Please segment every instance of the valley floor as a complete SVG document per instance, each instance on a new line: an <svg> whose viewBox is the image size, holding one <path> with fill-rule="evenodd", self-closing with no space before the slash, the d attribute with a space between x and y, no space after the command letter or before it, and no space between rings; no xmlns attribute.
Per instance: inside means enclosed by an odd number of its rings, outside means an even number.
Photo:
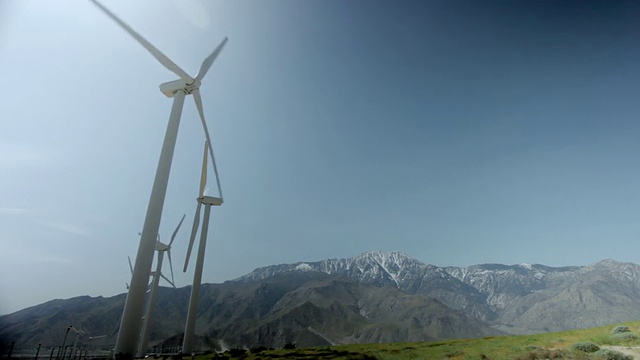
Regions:
<svg viewBox="0 0 640 360"><path fill-rule="evenodd" d="M503 336L433 342L341 345L311 348L267 351L253 354L248 352L225 358L230 359L262 360L271 359L354 359L371 360L430 359L451 359L521 360L554 359L579 360L614 359L613 357L604 357L572 349L572 345L584 342L594 343L601 349L613 350L619 353L615 359L640 359L640 338L633 336L627 341L612 336L612 330L618 325L627 326L631 332L625 334L640 334L640 321L593 328L560 332L525 335ZM216 358L209 355L199 356L196 360L210 360ZM624 353L627 357L620 357Z"/></svg>

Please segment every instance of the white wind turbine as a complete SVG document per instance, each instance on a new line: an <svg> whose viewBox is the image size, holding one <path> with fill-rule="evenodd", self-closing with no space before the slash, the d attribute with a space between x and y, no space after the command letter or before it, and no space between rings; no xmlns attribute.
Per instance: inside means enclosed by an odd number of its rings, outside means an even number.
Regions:
<svg viewBox="0 0 640 360"><path fill-rule="evenodd" d="M128 256L128 261L131 275L133 275L133 268L130 256ZM150 290L152 283L153 282L149 282L147 286L147 292ZM129 283L125 282L126 288L128 291L130 287L129 284ZM154 272L150 272L151 276L154 276L155 273Z"/></svg>
<svg viewBox="0 0 640 360"><path fill-rule="evenodd" d="M147 282L150 276L154 250L163 208L180 119L185 96L192 94L197 108L207 141L211 143L207 126L204 116L201 97L199 91L201 82L227 41L226 37L203 62L198 73L195 78L190 76L166 56L109 10L96 0L90 0L136 40L167 69L177 75L181 79L161 84L159 90L168 97L173 97L173 103L151 193L134 267L131 284L127 295L114 351L115 355L121 354L133 356L137 348L141 326ZM223 199L219 183L218 184L220 199ZM210 151L212 158L214 153Z"/></svg>
<svg viewBox="0 0 640 360"><path fill-rule="evenodd" d="M185 217L184 214L181 220L172 235L169 243L165 244L161 242L159 236L156 243L157 259L156 270L152 272L153 278L149 295L147 301L141 336L138 351L138 357L145 357L150 333L150 326L157 295L157 291L159 283L160 277L164 278L174 289L175 287L174 276L171 255L171 247ZM162 268L164 253L167 252L171 274L171 281L161 272Z"/></svg>
<svg viewBox="0 0 640 360"><path fill-rule="evenodd" d="M207 177L207 149L212 152L208 142L205 142L200 186L193 226L186 256L183 272L186 272L195 238L199 227L201 206L204 204L205 208L196 262L192 287L191 291L182 349L182 354L190 354L192 351L200 286L201 282L208 230L211 206L219 206L223 203L223 199L204 195ZM220 187L217 170L215 173L219 189ZM213 164L215 170L215 160L212 155Z"/></svg>
<svg viewBox="0 0 640 360"><path fill-rule="evenodd" d="M131 260L131 259L128 255L128 261L130 269L130 272L133 277L133 268ZM129 283L125 282L126 288L128 291L130 287L129 284Z"/></svg>
<svg viewBox="0 0 640 360"><path fill-rule="evenodd" d="M69 357L70 359L73 353L74 355L74 351L78 352L77 351L77 345L79 336L85 335L84 334L84 332L72 326L70 328L76 332L76 336L72 347L70 355L69 353ZM64 360L64 355L63 358Z"/></svg>

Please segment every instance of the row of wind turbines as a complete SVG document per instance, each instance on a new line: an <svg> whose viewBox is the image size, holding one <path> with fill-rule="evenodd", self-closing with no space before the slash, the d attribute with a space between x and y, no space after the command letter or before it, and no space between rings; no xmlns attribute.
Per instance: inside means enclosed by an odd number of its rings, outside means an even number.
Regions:
<svg viewBox="0 0 640 360"><path fill-rule="evenodd" d="M200 187L195 216L183 269L186 273L189 264L190 256L199 227L201 205L205 204L204 220L198 249L198 253L189 304L189 309L185 331L185 338L193 339L194 335L193 331L195 326L197 305L199 297L199 289L201 282L208 231L208 222L210 215L210 207L214 205L218 206L222 204L220 198L203 195L206 187L207 171L207 157L208 145L205 141ZM146 355L149 340L151 321L156 301L160 278L164 279L167 283L176 289L171 254L171 249L185 217L183 216L172 234L168 244L163 243L158 234L155 250L157 252L156 269L150 273L152 279L149 284L142 329L137 351L137 356L142 357ZM170 279L162 273L162 269L165 252L168 256L171 278ZM129 256L129 266L133 275L133 267ZM126 284L128 290L129 284Z"/></svg>
<svg viewBox="0 0 640 360"><path fill-rule="evenodd" d="M226 37L202 63L196 76L192 77L102 4L96 0L90 0L100 9L136 40L167 69L177 75L180 79L160 84L160 91L166 96L173 99L172 106L147 210L136 257L132 270L131 284L129 286L116 343L114 357L119 354L144 356L148 345L149 327L160 277L167 279L161 272L164 252L168 254L172 275L173 286L173 272L170 254L170 249L184 217L174 232L168 245L159 241L158 234L171 166L184 100L187 95L192 95L200 118L206 140L203 158L202 172L196 210L183 271L186 272L196 235L200 229L200 238L182 348L182 353L187 354L192 352L200 283L201 283L211 207L223 205L223 198L219 177L207 124L205 118L199 89L202 81L226 43ZM206 155L210 155L217 184L218 196L205 196L204 191L206 186L208 159ZM156 270L152 273L153 257L155 251L159 251ZM154 276L146 306L145 301L150 276ZM202 204L205 208L201 229L200 226L200 215Z"/></svg>

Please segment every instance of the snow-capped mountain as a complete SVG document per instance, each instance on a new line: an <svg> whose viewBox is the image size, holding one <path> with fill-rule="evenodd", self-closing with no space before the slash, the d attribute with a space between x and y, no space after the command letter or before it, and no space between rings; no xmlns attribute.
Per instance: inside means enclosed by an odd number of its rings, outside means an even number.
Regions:
<svg viewBox="0 0 640 360"><path fill-rule="evenodd" d="M504 265L498 264L481 264L464 268L454 267L445 267L446 271L454 277L470 285L486 296L486 302L495 311L503 310L509 303L518 298L548 287L555 281L562 280L580 268L578 267L566 267L556 268L535 264Z"/></svg>
<svg viewBox="0 0 640 360"><path fill-rule="evenodd" d="M316 271L331 275L338 275L367 284L395 287L408 294L425 294L446 304L450 307L482 320L493 320L497 316L486 303L485 296L471 286L454 277L443 268L423 263L400 252L391 252L374 251L363 253L355 257L343 259L331 259L314 262L301 262L293 264L284 264L259 268L248 274L233 281L253 281L265 279L278 274L294 271Z"/></svg>
<svg viewBox="0 0 640 360"><path fill-rule="evenodd" d="M373 251L363 253L355 257L343 259L330 259L314 262L300 262L293 264L284 264L259 268L235 280L238 281L252 281L264 279L279 273L294 271L317 271L332 275L339 274L348 276L367 283L392 284L404 291L408 284L412 283L418 273L431 272L436 276L445 278L449 276L445 270L431 265L427 265L400 252L391 252Z"/></svg>
<svg viewBox="0 0 640 360"><path fill-rule="evenodd" d="M203 346L215 347L220 341L237 346L282 346L288 342L314 346L338 343L404 341L421 341L495 335L504 332L517 333L555 331L640 320L640 265L606 260L586 266L555 267L533 264L504 265L484 264L465 267L439 267L426 264L399 252L373 251L350 258L276 265L259 268L240 278L220 284L203 284L198 315L199 329ZM90 333L108 334L114 340L125 295L109 298L80 297L66 300L56 300L0 317L0 343L13 339L28 346L39 343L57 344L62 341L60 329L72 322ZM152 333L156 342L164 341L164 346L176 346L184 321L188 291L188 287L177 289L162 288L158 303L163 316L155 318Z"/></svg>
<svg viewBox="0 0 640 360"><path fill-rule="evenodd" d="M311 271L304 265L295 270L274 275L259 281L229 281L222 284L205 284L201 287L196 346L200 352L221 348L221 343L233 347L282 347L287 343L294 343L300 346L320 346L334 344L425 341L500 335L504 333L480 321L448 307L441 302L424 295L406 293L394 287L365 284L346 278L317 271ZM63 300L55 300L0 317L0 344L15 343L18 348L30 348L39 343L47 347L63 342L64 328L70 323L90 334L106 334L105 344L113 344L117 333L119 316L124 305L125 293L111 298L93 298L86 296ZM169 348L180 347L188 300L189 287L176 289L160 287L158 299L159 316L152 317L151 345ZM79 346L89 346L86 336L80 340Z"/></svg>
<svg viewBox="0 0 640 360"><path fill-rule="evenodd" d="M327 260L270 266L257 269L234 281L250 281L264 279L277 274L295 271L313 271L342 276L362 283L394 287L410 294L424 294L440 301L452 308L508 331L519 332L561 330L579 327L603 325L617 321L640 320L640 265L606 260L586 266L551 267L537 264L520 264L516 265L484 264L465 267L439 267L426 264L399 252L372 251L351 258Z"/></svg>

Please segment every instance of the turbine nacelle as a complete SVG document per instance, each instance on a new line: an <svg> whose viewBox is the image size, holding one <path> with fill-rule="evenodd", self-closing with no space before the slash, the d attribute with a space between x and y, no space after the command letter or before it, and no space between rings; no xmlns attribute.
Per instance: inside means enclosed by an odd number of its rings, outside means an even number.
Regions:
<svg viewBox="0 0 640 360"><path fill-rule="evenodd" d="M157 241L156 244L155 250L158 251L168 251L170 250L170 246L159 241Z"/></svg>
<svg viewBox="0 0 640 360"><path fill-rule="evenodd" d="M175 95L178 91L183 91L185 95L192 95L201 121L206 139L209 144L209 151L212 160L217 182L219 197L223 197L214 156L211 144L211 140L206 122L199 88L202 81L217 57L229 39L225 37L222 41L203 61L196 76L192 77L153 45L103 5L97 0L90 0L101 10L131 36L136 40L164 67L179 77L180 79L161 84L160 89L163 94L168 97L176 100Z"/></svg>
<svg viewBox="0 0 640 360"><path fill-rule="evenodd" d="M206 205L218 206L222 205L223 201L223 199L221 198L209 196L203 196L196 199L199 203Z"/></svg>
<svg viewBox="0 0 640 360"><path fill-rule="evenodd" d="M178 91L184 91L186 95L192 94L192 92L199 89L201 82L197 79L192 79L192 81L188 82L183 79L180 79L168 82L167 82L160 85L160 91L166 96L170 98L174 97L175 93Z"/></svg>

